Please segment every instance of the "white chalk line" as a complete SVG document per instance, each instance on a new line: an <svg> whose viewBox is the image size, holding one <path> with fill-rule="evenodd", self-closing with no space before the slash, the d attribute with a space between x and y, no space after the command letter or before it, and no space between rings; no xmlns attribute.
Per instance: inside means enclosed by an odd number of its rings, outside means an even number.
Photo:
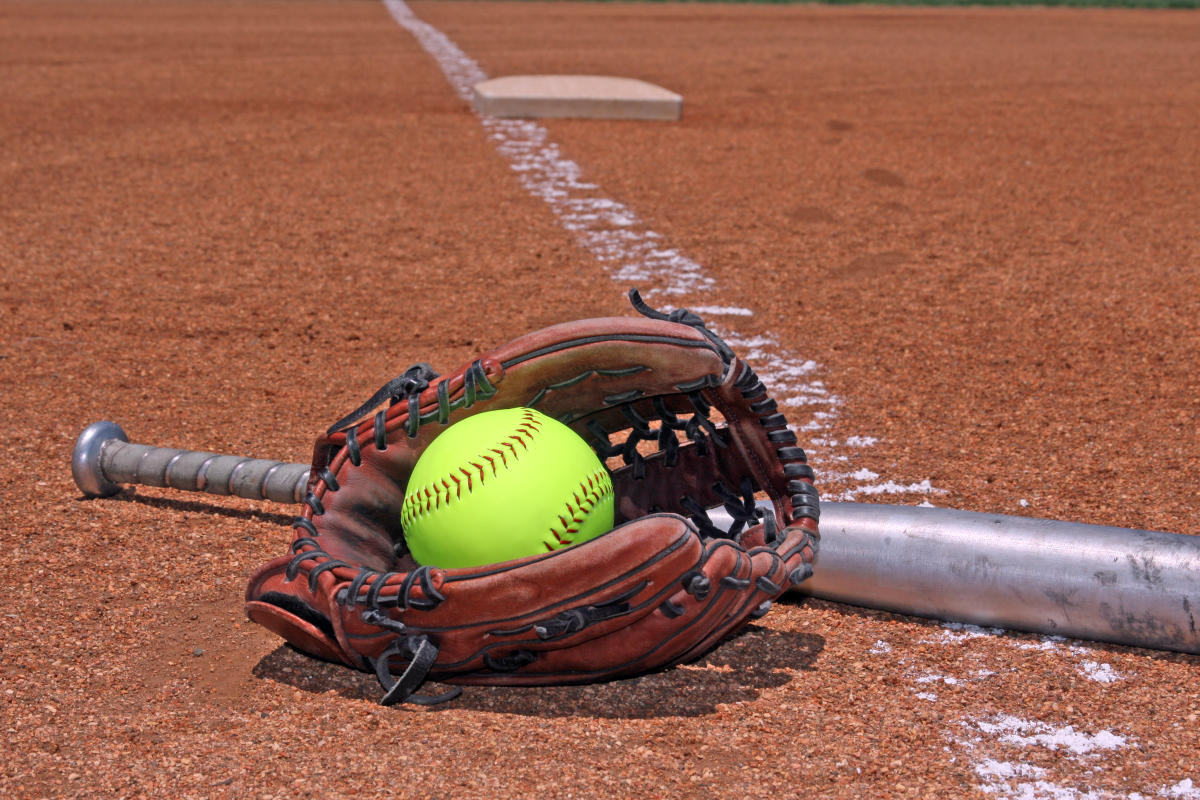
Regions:
<svg viewBox="0 0 1200 800"><path fill-rule="evenodd" d="M582 167L564 155L544 127L534 122L481 117L481 123L526 190L543 200L577 241L600 261L613 279L622 285L649 284L646 295L691 296L712 295L718 284L700 265L670 246L626 205L605 196L597 185L584 180ZM927 480L906 483L883 480L872 470L852 468L849 454L878 444L876 437L850 435L838 441L831 433L843 400L826 387L822 365L791 353L773 334L744 335L717 324L712 327L760 373L783 406L808 413L808 421L799 428L813 462L820 466L823 483L831 480L848 487L830 499L850 500L877 495L922 495L927 499L940 491ZM1128 737L1105 730L1092 732L1001 714L967 720L950 737L969 756L981 790L1005 798L1072 800L1119 797L1129 800L1149 800L1139 793L1116 795L1060 785L1047 780L1045 770L1020 760L999 760L1009 749L1034 748L1061 752L1083 765L1081 780L1086 780L1087 762L1122 750L1132 743ZM459 97L470 105L473 85L488 78L482 68L441 32L416 17L402 0L382 0L391 14L435 59ZM1037 643L1003 637L1015 647L1075 656L1079 674L1105 685L1131 677L1089 657L1093 651L1058 637L1044 637ZM939 691L960 691L999 673L979 668L957 675L923 672L902 658L915 697L936 703ZM978 638L996 639L1005 631L948 623L936 643L959 644ZM752 318L753 310L737 306L692 305L692 311L727 322ZM1200 800L1200 789L1188 778L1158 789L1155 796ZM892 647L881 639L869 652L878 655L890 654Z"/></svg>
<svg viewBox="0 0 1200 800"><path fill-rule="evenodd" d="M630 207L603 195L596 185L583 180L580 165L563 155L544 127L533 121L480 117L482 124L527 191L545 201L567 230L606 267L613 279L624 284L649 282L665 284L655 291L666 294L689 294L714 288L715 280L704 274L701 266L664 243L662 236L649 228ZM432 55L461 100L472 103L472 86L488 77L481 67L442 32L417 18L403 0L383 0L391 15Z"/></svg>
<svg viewBox="0 0 1200 800"><path fill-rule="evenodd" d="M1120 760L1136 753L1136 741L1125 733L1104 729L1089 731L1065 724L995 712L963 718L945 734L953 746L951 762L963 756L977 779L979 790L1005 800L1149 800L1160 797L1200 800L1200 789L1188 776L1173 784L1129 792L1115 792L1087 787L1097 774L1120 765ZM918 643L968 648L977 641L1005 645L1015 650L1038 652L1073 661L1077 674L1105 686L1137 677L1133 674L1117 672L1112 665L1098 660L1096 651L1077 641L1058 636L1025 637L1008 636L1004 629L960 623L942 623L936 633L920 639ZM985 684L995 676L1014 671L1006 662L992 669L980 663L987 651L964 651L964 668L958 675L926 670L913 657L897 654L890 642L880 639L867 651L870 655L894 659L904 672L908 691L920 701L937 703L942 693L972 691L972 684ZM1034 753L1049 754L1060 772L1068 772L1071 778L1053 781L1047 769L1029 763Z"/></svg>
<svg viewBox="0 0 1200 800"><path fill-rule="evenodd" d="M516 174L523 188L544 201L573 237L601 263L612 279L624 287L642 285L646 296L668 295L676 299L713 295L718 283L696 262L669 245L628 206L605 195L596 184L584 180L582 167L563 154L544 126L530 120L508 120L480 116L481 124ZM825 370L817 362L794 355L772 334L743 336L718 323L711 326L758 372L781 405L797 414L807 413L808 421L797 430L822 481L825 496L836 501L883 495L932 495L938 491L928 480L913 482L881 481L876 473L848 468L851 453L876 444L875 437L851 436L839 442L828 434L839 415L842 399L829 391L821 377ZM488 77L483 69L442 32L416 17L403 0L382 0L395 21L411 33L437 63L458 96L469 105L473 100L472 86ZM753 318L753 310L741 307L700 304L690 308L705 317L732 320ZM830 491L830 486L849 486L839 491Z"/></svg>

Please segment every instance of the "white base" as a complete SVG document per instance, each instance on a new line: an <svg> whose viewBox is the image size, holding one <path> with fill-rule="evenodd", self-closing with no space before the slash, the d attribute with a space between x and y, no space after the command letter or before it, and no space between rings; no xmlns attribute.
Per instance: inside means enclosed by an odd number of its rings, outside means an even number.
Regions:
<svg viewBox="0 0 1200 800"><path fill-rule="evenodd" d="M504 118L580 118L603 119L679 120L682 108L682 96L653 84L630 78L584 75L520 75L496 78L480 82L473 87L475 108L480 114Z"/></svg>

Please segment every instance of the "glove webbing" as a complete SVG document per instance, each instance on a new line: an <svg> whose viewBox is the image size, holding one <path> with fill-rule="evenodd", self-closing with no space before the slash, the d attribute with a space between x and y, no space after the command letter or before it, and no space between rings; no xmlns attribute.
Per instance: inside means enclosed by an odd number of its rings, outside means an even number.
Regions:
<svg viewBox="0 0 1200 800"><path fill-rule="evenodd" d="M490 398L497 391L489 379L481 361L475 360L464 374L462 397L450 400L450 380L443 380L436 383L437 408L424 415L420 415L420 396L438 376L429 364L422 362L411 366L401 375L386 384L357 409L329 427L327 434L348 430L369 411L387 400L390 407L402 402L408 402L407 434L411 438L416 436L420 426L430 421L447 422L452 411L474 405L477 400ZM386 408L375 414L374 421L375 442L378 449L386 449ZM347 446L355 449L347 454L355 466L359 465L356 437L347 435Z"/></svg>

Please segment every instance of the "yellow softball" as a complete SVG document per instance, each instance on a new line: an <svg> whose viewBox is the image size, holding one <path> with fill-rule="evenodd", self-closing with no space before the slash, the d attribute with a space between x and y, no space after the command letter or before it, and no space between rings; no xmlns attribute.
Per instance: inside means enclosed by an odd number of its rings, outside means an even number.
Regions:
<svg viewBox="0 0 1200 800"><path fill-rule="evenodd" d="M401 519L407 544L416 562L446 568L473 567L558 550L596 537L613 528L614 498L610 474L587 443L566 425L531 408L510 408L477 414L453 425L435 439L418 460L406 488Z"/></svg>

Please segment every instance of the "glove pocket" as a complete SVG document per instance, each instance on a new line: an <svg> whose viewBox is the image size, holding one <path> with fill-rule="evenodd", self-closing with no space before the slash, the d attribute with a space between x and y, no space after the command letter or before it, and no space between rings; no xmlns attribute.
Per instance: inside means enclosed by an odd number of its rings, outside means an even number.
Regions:
<svg viewBox="0 0 1200 800"><path fill-rule="evenodd" d="M447 570L443 590L446 599L433 610L407 612L403 619L410 629L430 636L441 650L434 675L471 674L477 678L518 674L531 676L543 673L547 654L570 649L630 627L654 612L679 588L678 577L696 566L703 557L703 545L691 524L676 515L660 514L633 521L589 542L552 554L471 570ZM531 682L481 679L472 682Z"/></svg>
<svg viewBox="0 0 1200 800"><path fill-rule="evenodd" d="M504 643L512 657L525 660L507 674L481 673L459 676L450 680L455 683L527 685L585 683L632 676L678 663L698 648L707 649L716 629L722 633L742 622L746 615L741 609L747 599L743 577L750 574L749 560L738 546L727 543L717 548L716 563L704 546L690 553L692 559L663 565L655 580L660 591L642 593L634 610L586 627L586 632L570 633L538 643ZM550 622L569 625L573 610L560 615ZM488 653L490 661L496 659L497 645ZM710 574L705 568L711 564L717 570ZM524 630L515 634L528 637Z"/></svg>

